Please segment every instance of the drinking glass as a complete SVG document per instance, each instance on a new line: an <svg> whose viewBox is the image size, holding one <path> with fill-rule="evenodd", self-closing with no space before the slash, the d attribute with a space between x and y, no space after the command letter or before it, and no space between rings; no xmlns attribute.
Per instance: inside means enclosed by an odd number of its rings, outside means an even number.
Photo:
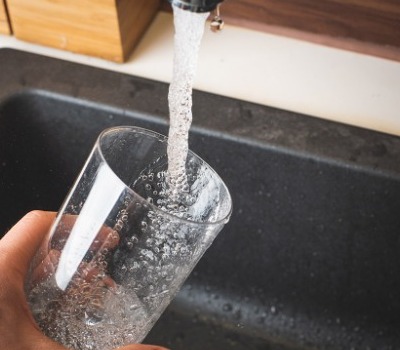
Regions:
<svg viewBox="0 0 400 350"><path fill-rule="evenodd" d="M186 175L190 190L182 196L179 202L169 200L168 175L167 138L154 132L136 127L117 127L102 131L84 167L56 217L55 221L32 262L26 288L31 309L36 321L45 334L68 347L75 349L88 349L105 350L142 341L229 218L231 211L231 199L228 189L214 170L195 154L189 151L186 163Z"/></svg>

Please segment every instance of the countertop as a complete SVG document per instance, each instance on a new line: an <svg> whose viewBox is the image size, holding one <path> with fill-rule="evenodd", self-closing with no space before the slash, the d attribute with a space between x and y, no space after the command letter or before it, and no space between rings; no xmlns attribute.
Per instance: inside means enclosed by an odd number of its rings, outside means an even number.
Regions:
<svg viewBox="0 0 400 350"><path fill-rule="evenodd" d="M400 63L385 59L347 51L276 35L255 31L233 26L228 23L222 32L216 33L207 30L201 47L195 88L201 90L327 119L380 131L400 136ZM173 20L171 14L160 12L126 64L118 64L99 59L24 42L10 36L0 35L0 48L5 47L13 48L120 72L165 82L170 82L172 70L173 46Z"/></svg>

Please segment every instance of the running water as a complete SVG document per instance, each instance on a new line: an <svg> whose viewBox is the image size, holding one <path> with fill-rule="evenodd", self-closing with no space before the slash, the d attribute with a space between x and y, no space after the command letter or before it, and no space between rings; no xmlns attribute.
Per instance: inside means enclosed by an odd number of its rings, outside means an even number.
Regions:
<svg viewBox="0 0 400 350"><path fill-rule="evenodd" d="M169 90L170 127L169 132L168 155L168 169L169 193L170 201L173 203L185 202L185 196L189 191L186 170L186 161L188 149L188 135L192 120L192 90L197 64L199 48L204 31L205 23L209 13L195 13L173 6L175 31L173 75Z"/></svg>

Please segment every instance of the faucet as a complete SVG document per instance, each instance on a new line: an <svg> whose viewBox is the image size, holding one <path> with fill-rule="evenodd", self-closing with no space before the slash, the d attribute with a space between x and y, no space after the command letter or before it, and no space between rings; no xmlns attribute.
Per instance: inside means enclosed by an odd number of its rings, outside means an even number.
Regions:
<svg viewBox="0 0 400 350"><path fill-rule="evenodd" d="M168 0L171 4L180 8L194 12L200 13L205 12L210 12L216 9L216 13L211 20L210 27L213 32L221 31L224 26L224 22L219 13L219 4L224 0Z"/></svg>
<svg viewBox="0 0 400 350"><path fill-rule="evenodd" d="M192 12L210 12L216 9L219 3L220 3L224 0L168 0L172 5L176 6L185 10L188 10Z"/></svg>

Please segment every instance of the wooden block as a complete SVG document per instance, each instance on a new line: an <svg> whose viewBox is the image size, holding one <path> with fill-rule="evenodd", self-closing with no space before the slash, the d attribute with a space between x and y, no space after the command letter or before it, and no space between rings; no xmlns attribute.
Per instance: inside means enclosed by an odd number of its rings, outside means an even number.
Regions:
<svg viewBox="0 0 400 350"><path fill-rule="evenodd" d="M3 34L7 34L7 35L11 34L11 30L10 25L8 19L6 8L4 0L0 0L0 33Z"/></svg>
<svg viewBox="0 0 400 350"><path fill-rule="evenodd" d="M74 52L95 56L118 62L122 62L126 60L159 9L159 0L33 0L7 0L10 17L15 36L20 39Z"/></svg>

